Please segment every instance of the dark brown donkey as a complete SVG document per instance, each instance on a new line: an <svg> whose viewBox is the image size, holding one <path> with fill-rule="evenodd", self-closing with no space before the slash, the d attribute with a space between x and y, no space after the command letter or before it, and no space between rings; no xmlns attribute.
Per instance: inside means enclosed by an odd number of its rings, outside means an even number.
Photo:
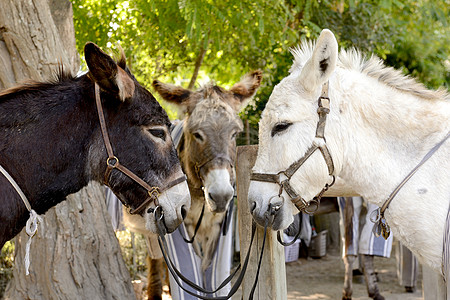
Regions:
<svg viewBox="0 0 450 300"><path fill-rule="evenodd" d="M41 82L29 83L0 92L0 164L18 184L34 210L40 215L65 199L67 195L76 192L94 180L107 184L124 204L145 218L148 229L155 230L154 214L146 212L157 200L164 215L164 223L168 232L173 231L182 221L190 206L190 198L186 182L169 133L170 122L166 113L151 94L137 82L126 66L124 54L117 63L92 42L85 45L85 56L90 72L77 78L61 73L55 82ZM10 182L0 172L0 248L23 228L29 215L27 208ZM114 157L108 161L114 167L107 173L107 159L112 154L106 149L99 120L100 114L104 117ZM103 114L97 113L95 83L99 86L100 107L103 107ZM120 170L120 166L124 166L139 178L132 179ZM141 185L150 186L151 191Z"/></svg>

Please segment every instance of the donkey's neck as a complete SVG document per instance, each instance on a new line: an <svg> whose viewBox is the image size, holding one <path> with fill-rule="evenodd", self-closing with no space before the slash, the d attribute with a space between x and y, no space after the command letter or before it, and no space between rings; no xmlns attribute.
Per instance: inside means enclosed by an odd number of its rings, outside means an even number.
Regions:
<svg viewBox="0 0 450 300"><path fill-rule="evenodd" d="M367 198L379 199L376 204L381 205L383 201L395 187L422 158L450 129L448 122L449 116L448 101L430 100L425 100L413 95L390 88L372 78L365 78L357 85L353 83L358 80L356 74L349 72L341 82L335 84L341 88L330 97L335 97L337 104L333 109L340 112L338 116L341 120L338 125L327 124L328 130L335 131L332 136L339 137L332 142L334 147L341 148L340 153L346 153L343 158L342 172L338 175L352 186L355 191Z"/></svg>
<svg viewBox="0 0 450 300"><path fill-rule="evenodd" d="M85 171L88 154L90 137L97 125L94 102L81 101L89 95L83 95L83 85L89 84L86 79L73 79L69 82L63 82L45 86L44 90L35 89L20 93L2 102L0 106L0 114L7 117L2 117L0 137L3 143L0 149L0 162L17 182L29 200L32 208L41 214L58 203L64 200L66 196L79 190L88 183L89 179Z"/></svg>

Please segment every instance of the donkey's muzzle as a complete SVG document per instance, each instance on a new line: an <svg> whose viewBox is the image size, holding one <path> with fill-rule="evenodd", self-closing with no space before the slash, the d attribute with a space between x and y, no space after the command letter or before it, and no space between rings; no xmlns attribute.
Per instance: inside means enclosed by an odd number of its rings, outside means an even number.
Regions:
<svg viewBox="0 0 450 300"><path fill-rule="evenodd" d="M159 206L161 207L160 211L156 209L152 210L150 208L147 212L154 214L155 220L157 222L162 222L164 226L167 233L171 233L182 223L188 212L190 208L191 199L187 183L184 181L166 190L159 195ZM158 221L160 220L162 213L162 220Z"/></svg>

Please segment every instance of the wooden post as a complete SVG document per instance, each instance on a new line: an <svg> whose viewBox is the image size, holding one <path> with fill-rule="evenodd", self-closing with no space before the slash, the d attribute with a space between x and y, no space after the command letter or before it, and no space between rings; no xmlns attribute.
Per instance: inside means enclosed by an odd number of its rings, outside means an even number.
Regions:
<svg viewBox="0 0 450 300"><path fill-rule="evenodd" d="M268 230L258 283L253 299L276 299L283 300L287 299L287 293L285 263L284 248L277 241L275 232ZM251 232L252 217L249 212L247 198L251 170L255 162L257 151L257 145L251 146L241 146L237 147L237 161L236 165L237 179L237 191L240 247L241 263L243 263L249 247ZM243 299L248 299L255 278L260 252L262 245L264 229L258 226L254 243L252 247L248 268L242 283L242 293Z"/></svg>

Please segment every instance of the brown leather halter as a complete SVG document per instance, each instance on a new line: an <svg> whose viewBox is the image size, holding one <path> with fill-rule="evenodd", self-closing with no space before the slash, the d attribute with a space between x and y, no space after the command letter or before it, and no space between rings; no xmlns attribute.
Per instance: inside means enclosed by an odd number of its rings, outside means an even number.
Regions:
<svg viewBox="0 0 450 300"><path fill-rule="evenodd" d="M164 187L153 187L148 184L131 171L121 164L120 165L119 160L114 154L107 130L100 97L99 85L95 82L95 96L101 130L108 156L106 163L107 166L104 177L104 184L109 187L109 178L113 169L117 169L147 190L148 196L138 207L130 210L129 214L139 214L150 202L154 202L155 206L159 206L158 198L160 194L172 187L186 180L186 176L184 175L170 182ZM124 202L123 204L128 207Z"/></svg>
<svg viewBox="0 0 450 300"><path fill-rule="evenodd" d="M225 154L219 154L211 158L207 158L202 162L196 162L194 166L194 169L198 178L202 178L200 174L201 169L207 164L213 161L221 159L228 163L233 170L234 166L233 162L229 156Z"/></svg>
<svg viewBox="0 0 450 300"><path fill-rule="evenodd" d="M307 150L304 156L290 165L287 169L276 174L258 173L252 173L249 180L274 183L280 186L278 197L280 197L284 200L282 196L283 188L291 199L293 203L299 211L303 211L307 213L313 213L318 209L321 198L324 192L328 190L333 185L335 181L333 160L328 149L324 135L324 131L326 122L326 117L330 110L330 100L328 96L328 81L322 87L321 95L318 100L318 107L317 111L319 118L317 125L315 138L323 139L325 143L322 146L315 143ZM292 187L290 184L290 180L294 174L318 148L319 149L327 165L329 174L333 179L330 184L326 183L324 187L309 203L302 198ZM275 208L277 211L280 207Z"/></svg>

